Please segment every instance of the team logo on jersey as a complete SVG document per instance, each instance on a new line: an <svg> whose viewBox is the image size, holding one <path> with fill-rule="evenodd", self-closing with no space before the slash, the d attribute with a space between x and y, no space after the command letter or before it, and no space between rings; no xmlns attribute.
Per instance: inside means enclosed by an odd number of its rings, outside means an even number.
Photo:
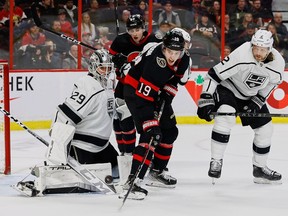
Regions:
<svg viewBox="0 0 288 216"><path fill-rule="evenodd" d="M132 62L132 60L136 58L140 52L138 51L133 52L129 53L128 57L127 55L127 60L128 62Z"/></svg>
<svg viewBox="0 0 288 216"><path fill-rule="evenodd" d="M257 75L250 73L244 82L248 88L252 89L253 88L259 87L260 86L266 81L267 77Z"/></svg>
<svg viewBox="0 0 288 216"><path fill-rule="evenodd" d="M107 102L107 107L108 115L111 117L109 118L113 118L114 104L114 99L113 98L109 98Z"/></svg>
<svg viewBox="0 0 288 216"><path fill-rule="evenodd" d="M162 68L165 68L166 66L166 60L163 58L161 58L157 57L156 60L157 64Z"/></svg>

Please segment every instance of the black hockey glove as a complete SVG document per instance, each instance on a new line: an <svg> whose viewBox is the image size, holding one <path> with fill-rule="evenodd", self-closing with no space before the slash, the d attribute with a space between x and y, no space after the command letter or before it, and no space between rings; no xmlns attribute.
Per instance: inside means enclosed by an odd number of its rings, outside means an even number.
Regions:
<svg viewBox="0 0 288 216"><path fill-rule="evenodd" d="M127 57L121 53L119 53L117 54L112 56L112 61L114 64L116 68L120 69L123 65L127 63Z"/></svg>
<svg viewBox="0 0 288 216"><path fill-rule="evenodd" d="M209 93L202 93L198 102L198 107L197 114L200 119L204 119L209 122L214 118L210 116L210 114L212 111L215 105L215 102L212 95Z"/></svg>
<svg viewBox="0 0 288 216"><path fill-rule="evenodd" d="M173 99L177 93L178 91L177 86L170 84L166 84L163 88L159 96L160 97L160 101L165 100L165 104L167 105L171 104Z"/></svg>
<svg viewBox="0 0 288 216"><path fill-rule="evenodd" d="M153 143L151 143L155 146L157 145L161 142L162 138L162 134L160 126L159 128L159 124L158 120L154 119L153 120L149 120L144 122L143 125L143 129L145 134L146 132L150 138L153 138Z"/></svg>
<svg viewBox="0 0 288 216"><path fill-rule="evenodd" d="M251 97L250 102L249 101L248 105L244 106L243 110L248 113L258 113L261 109L262 107L265 103L266 99L260 95L256 95L256 96Z"/></svg>

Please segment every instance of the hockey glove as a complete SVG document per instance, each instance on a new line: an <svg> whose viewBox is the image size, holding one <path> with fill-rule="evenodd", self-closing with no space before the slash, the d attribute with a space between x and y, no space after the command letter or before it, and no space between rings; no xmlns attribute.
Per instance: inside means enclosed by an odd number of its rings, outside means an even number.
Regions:
<svg viewBox="0 0 288 216"><path fill-rule="evenodd" d="M120 69L123 65L127 63L127 57L121 53L119 53L117 54L112 56L112 61L114 64L116 68Z"/></svg>
<svg viewBox="0 0 288 216"><path fill-rule="evenodd" d="M170 84L166 84L163 88L161 92L159 98L160 96L160 101L165 100L165 102L167 105L171 104L173 99L177 93L178 91L177 86Z"/></svg>
<svg viewBox="0 0 288 216"><path fill-rule="evenodd" d="M162 134L160 126L159 128L159 124L158 120L154 119L153 120L149 120L144 122L142 126L143 126L144 133L148 133L146 134L151 138L153 138L153 144L154 146L158 145L161 142L162 138Z"/></svg>
<svg viewBox="0 0 288 216"><path fill-rule="evenodd" d="M209 122L214 118L210 116L210 114L212 111L215 105L215 103L213 97L210 93L202 93L198 102L198 107L197 114L200 119L204 119Z"/></svg>
<svg viewBox="0 0 288 216"><path fill-rule="evenodd" d="M264 105L266 100L265 99L265 98L260 95L256 95L256 96L251 97L250 102L249 101L248 105L244 106L244 108L243 108L245 112L250 113L258 113L261 109L263 105Z"/></svg>

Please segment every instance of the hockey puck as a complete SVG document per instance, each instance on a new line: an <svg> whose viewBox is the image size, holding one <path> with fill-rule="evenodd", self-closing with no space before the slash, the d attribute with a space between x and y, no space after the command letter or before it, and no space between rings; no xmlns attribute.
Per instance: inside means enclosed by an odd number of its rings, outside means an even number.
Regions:
<svg viewBox="0 0 288 216"><path fill-rule="evenodd" d="M113 182L113 177L111 175L107 175L105 178L105 183L110 184Z"/></svg>

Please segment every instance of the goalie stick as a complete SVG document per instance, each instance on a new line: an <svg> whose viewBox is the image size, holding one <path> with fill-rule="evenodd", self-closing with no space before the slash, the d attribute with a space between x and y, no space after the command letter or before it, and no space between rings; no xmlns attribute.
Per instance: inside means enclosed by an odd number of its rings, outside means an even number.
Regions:
<svg viewBox="0 0 288 216"><path fill-rule="evenodd" d="M288 117L288 114L274 113L240 113L242 112L234 113L227 113L217 112L213 112L209 115L212 117L219 116L231 116L248 117L260 117L258 118L265 117Z"/></svg>
<svg viewBox="0 0 288 216"><path fill-rule="evenodd" d="M84 182L97 188L98 192L100 192L104 194L114 194L117 192L116 191L113 185L109 185L107 184L87 169L81 166L81 164L72 157L68 155L68 166L76 172L81 177ZM44 144L44 145L49 146L49 143L39 135L32 131L26 126L24 124L14 117L7 111L0 106L0 111L5 115L11 119L20 126Z"/></svg>
<svg viewBox="0 0 288 216"><path fill-rule="evenodd" d="M131 180L131 183L127 192L125 195L125 196L119 210L121 210L125 203L133 187L134 183L134 182L138 176L144 164L150 150L150 148L153 142L153 136L150 140L149 145L148 143L148 148L145 153L144 157L141 163L138 167L134 175ZM162 115L165 104L165 100L164 99L161 105L160 109L158 113L157 119L159 122Z"/></svg>
<svg viewBox="0 0 288 216"><path fill-rule="evenodd" d="M98 50L94 47L77 40L74 38L68 36L64 34L57 32L54 31L46 27L43 24L40 19L37 13L37 6L35 2L31 4L31 11L32 17L36 25L37 26L42 29L47 31L53 34L57 35L66 40L78 45L80 45L93 50Z"/></svg>

